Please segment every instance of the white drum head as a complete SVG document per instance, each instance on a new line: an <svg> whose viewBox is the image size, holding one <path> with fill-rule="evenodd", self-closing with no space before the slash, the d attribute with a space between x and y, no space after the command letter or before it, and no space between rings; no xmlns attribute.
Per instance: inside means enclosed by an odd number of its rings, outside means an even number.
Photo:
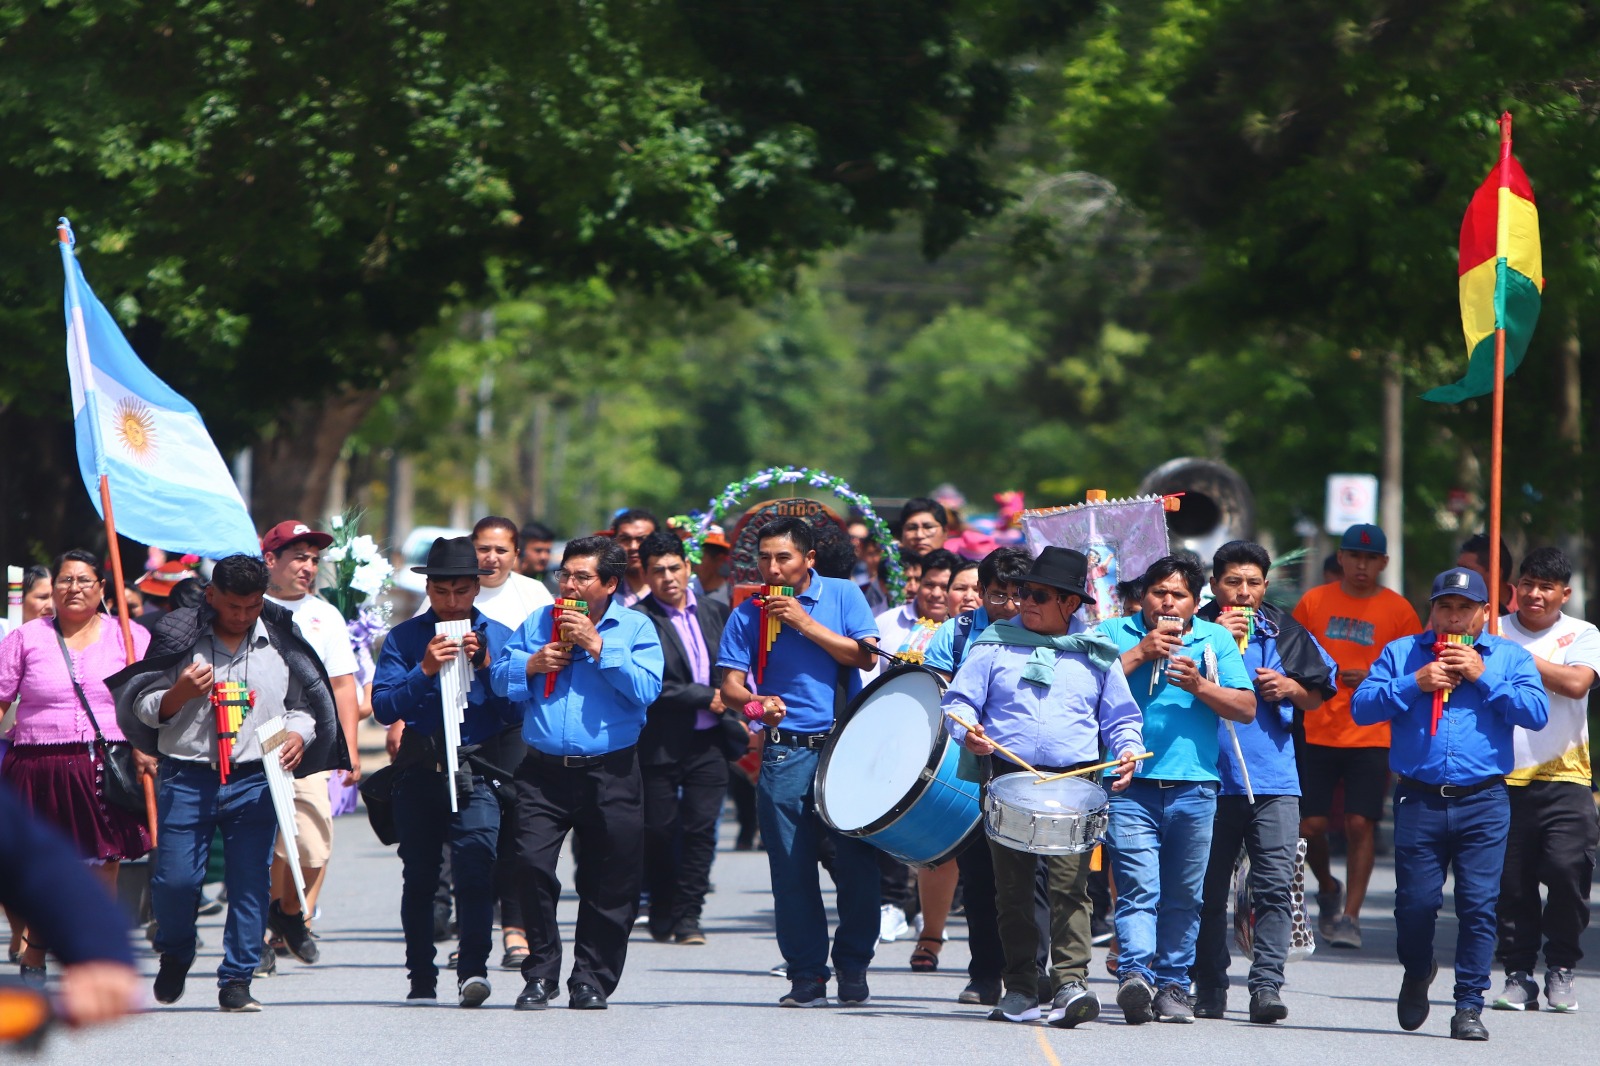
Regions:
<svg viewBox="0 0 1600 1066"><path fill-rule="evenodd" d="M1045 782L1028 773L1009 773L992 780L989 791L1006 805L1020 810L1043 814L1087 813L1108 805L1107 793L1098 785L1082 778L1074 777Z"/></svg>
<svg viewBox="0 0 1600 1066"><path fill-rule="evenodd" d="M868 694L833 742L819 799L825 819L843 833L857 830L886 815L907 796L927 764L942 722L941 688L934 674L921 670L910 670L881 680L873 692Z"/></svg>

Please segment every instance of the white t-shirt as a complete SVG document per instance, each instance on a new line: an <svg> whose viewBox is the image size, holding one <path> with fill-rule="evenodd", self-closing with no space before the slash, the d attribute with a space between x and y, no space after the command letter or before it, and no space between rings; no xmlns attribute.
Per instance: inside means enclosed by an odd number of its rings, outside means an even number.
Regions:
<svg viewBox="0 0 1600 1066"><path fill-rule="evenodd" d="M1548 724L1540 731L1530 731L1520 726L1514 728L1514 770L1507 778L1513 785L1538 780L1591 784L1591 773L1587 721L1588 694L1578 700L1547 691L1550 708ZM1590 667L1600 678L1600 631L1591 623L1563 614L1553 626L1533 633L1522 626L1514 614L1502 618L1502 636L1526 649L1534 656L1557 665L1578 665Z"/></svg>
<svg viewBox="0 0 1600 1066"><path fill-rule="evenodd" d="M914 602L879 613L875 619L880 637L879 646L883 651L902 656L914 662L919 662L938 625L918 618ZM864 685L888 668L887 660L876 656L872 669L859 671Z"/></svg>
<svg viewBox="0 0 1600 1066"><path fill-rule="evenodd" d="M290 611L301 635L319 656L330 678L355 674L358 669L345 620L337 608L322 599L308 595L295 600L285 600L269 595L266 599Z"/></svg>
<svg viewBox="0 0 1600 1066"><path fill-rule="evenodd" d="M537 608L553 604L554 597L543 583L512 571L504 583L494 588L481 587L473 605L485 616L506 626L514 632L518 631L524 622ZM425 593L413 616L420 616L431 607Z"/></svg>

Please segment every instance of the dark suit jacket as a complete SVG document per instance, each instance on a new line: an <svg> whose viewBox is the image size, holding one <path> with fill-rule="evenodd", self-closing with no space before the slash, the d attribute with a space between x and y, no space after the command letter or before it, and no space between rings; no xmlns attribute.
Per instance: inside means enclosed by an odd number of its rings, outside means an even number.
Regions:
<svg viewBox="0 0 1600 1066"><path fill-rule="evenodd" d="M693 682L688 654L664 607L652 596L647 595L633 608L649 616L657 631L664 655L664 674L661 695L647 709L647 719L638 742L641 765L655 765L679 761L689 752L698 710L708 708L723 672L715 666L723 630L730 613L729 606L705 596L696 600L695 614L712 665L710 686ZM718 726L718 738L731 751L734 728L745 730L742 710L724 713L723 723ZM745 750L741 743L739 755Z"/></svg>

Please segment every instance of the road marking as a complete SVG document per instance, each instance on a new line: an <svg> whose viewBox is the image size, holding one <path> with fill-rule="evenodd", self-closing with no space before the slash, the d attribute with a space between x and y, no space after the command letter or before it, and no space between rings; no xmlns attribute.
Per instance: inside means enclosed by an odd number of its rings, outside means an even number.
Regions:
<svg viewBox="0 0 1600 1066"><path fill-rule="evenodd" d="M1038 1044L1049 1066L1062 1066L1061 1062L1049 1044L1043 1028L1034 1029Z"/></svg>

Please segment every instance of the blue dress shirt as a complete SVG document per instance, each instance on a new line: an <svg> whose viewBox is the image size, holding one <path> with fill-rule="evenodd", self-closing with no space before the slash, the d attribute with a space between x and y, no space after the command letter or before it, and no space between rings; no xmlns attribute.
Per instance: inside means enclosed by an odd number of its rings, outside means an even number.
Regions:
<svg viewBox="0 0 1600 1066"><path fill-rule="evenodd" d="M1257 715L1252 723L1233 723L1248 773L1252 791L1257 795L1302 795L1293 742L1294 706L1290 701L1269 702L1257 692ZM1262 612L1257 615L1252 636L1242 657L1247 676L1254 678L1256 669L1265 668L1282 674L1287 672L1278 650L1277 629ZM1242 796L1247 794L1225 721L1217 722L1221 795ZM1317 643L1317 648L1332 677L1337 675L1337 665Z"/></svg>
<svg viewBox="0 0 1600 1066"><path fill-rule="evenodd" d="M955 641L958 625L964 615L951 618L940 624L925 650L924 666L953 675L961 663L955 659ZM963 662L973 647L973 643L992 623L985 606L980 606L970 613L968 638L962 649L961 659Z"/></svg>
<svg viewBox="0 0 1600 1066"><path fill-rule="evenodd" d="M375 669L372 698L374 719L386 726L402 719L408 728L427 736L441 732L443 727L441 682L439 676L428 677L420 668L428 645L435 635L439 616L430 608L422 614L397 624L386 636ZM489 684L489 666L512 636L510 629L472 609L471 626L487 644L486 666L474 672L461 732L462 744L476 744L488 740L522 718L523 707L491 691Z"/></svg>
<svg viewBox="0 0 1600 1066"><path fill-rule="evenodd" d="M754 600L747 600L732 612L721 639L717 666L748 673L746 687L763 695L780 695L787 709L782 728L804 733L824 732L832 727L835 715L835 691L842 684L846 701L855 696L862 687L859 670L839 664L827 651L789 626L781 626L773 648L768 652L765 671L758 685L754 676L760 610ZM856 640L880 635L862 591L850 581L821 577L812 569L808 588L796 597L808 614L827 629Z"/></svg>
<svg viewBox="0 0 1600 1066"><path fill-rule="evenodd" d="M553 639L553 605L536 609L493 661L490 678L495 692L526 703L522 736L531 747L548 755L594 756L634 746L644 725L647 707L659 697L663 685L664 657L655 627L648 615L626 608L613 596L596 627L603 641L599 661L581 648L573 647L573 661L559 672L553 695L545 698L546 674L527 675L527 661Z"/></svg>
<svg viewBox="0 0 1600 1066"><path fill-rule="evenodd" d="M1385 647L1351 700L1351 714L1357 725L1391 722L1390 766L1395 772L1434 785L1467 785L1510 773L1514 767L1513 726L1538 731L1548 722L1548 698L1531 654L1513 642L1484 633L1475 644L1486 666L1478 682L1464 682L1451 692L1437 730L1433 733L1433 694L1420 690L1415 672L1435 660L1433 631L1393 641Z"/></svg>

